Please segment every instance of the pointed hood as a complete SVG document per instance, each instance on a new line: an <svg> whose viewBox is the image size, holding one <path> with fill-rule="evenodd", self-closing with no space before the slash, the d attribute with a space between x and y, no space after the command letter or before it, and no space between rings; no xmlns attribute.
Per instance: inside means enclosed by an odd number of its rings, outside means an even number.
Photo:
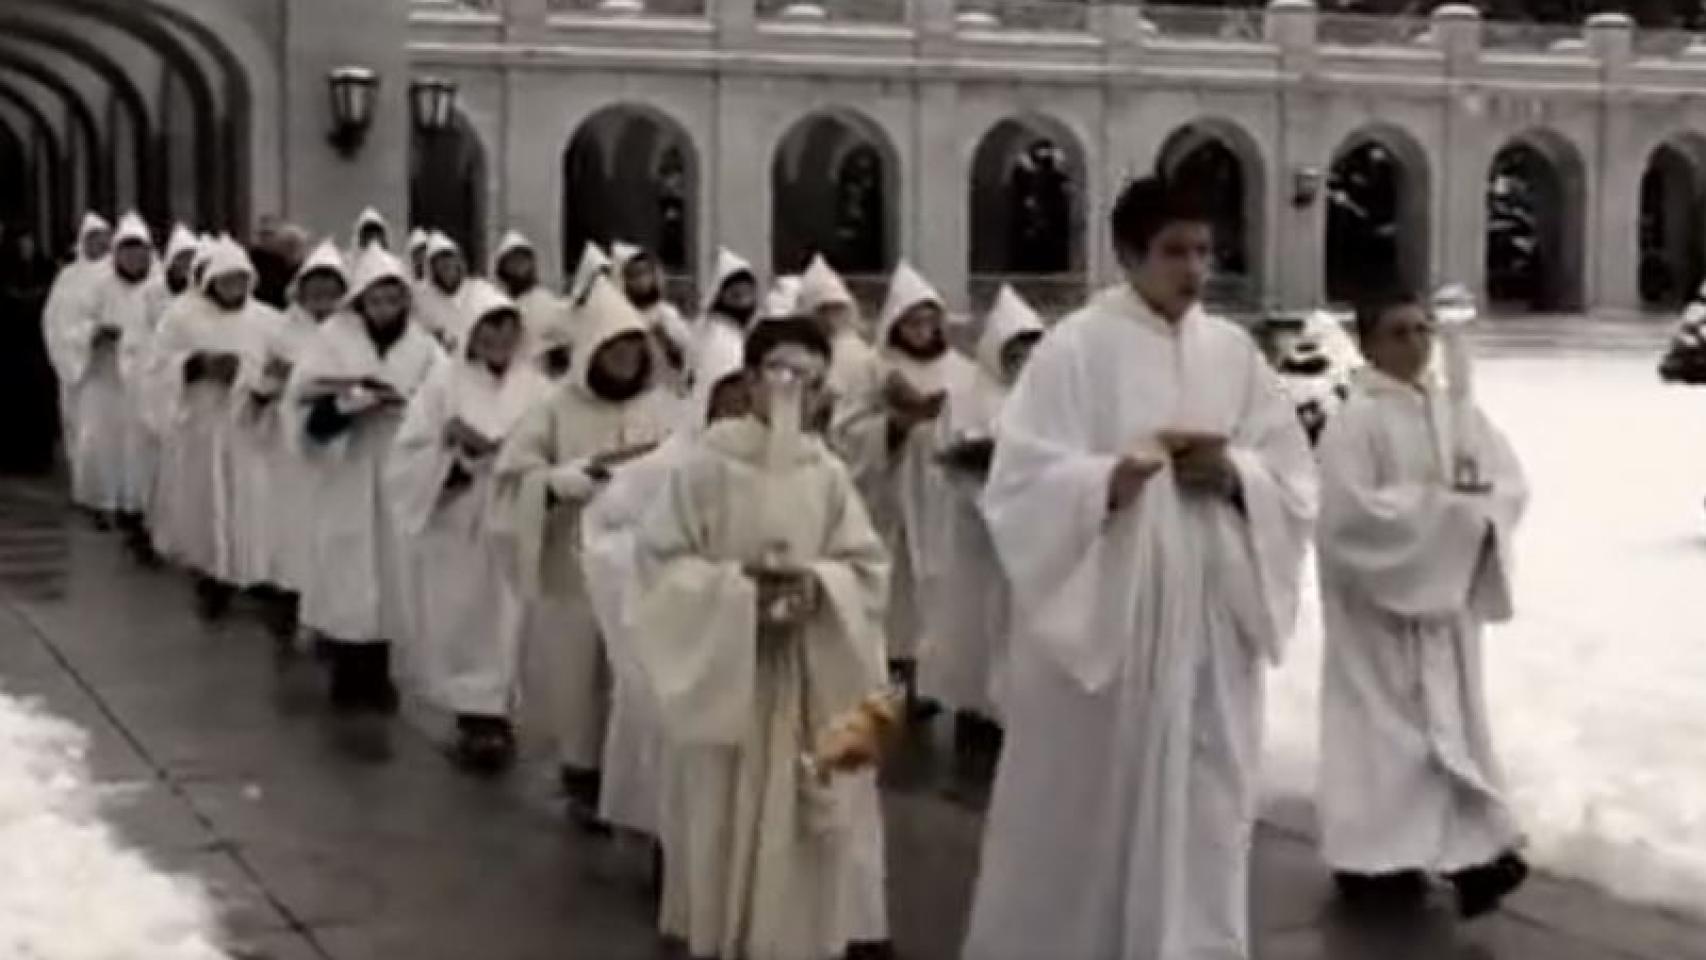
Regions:
<svg viewBox="0 0 1706 960"><path fill-rule="evenodd" d="M590 240L583 249L582 255L568 290L569 299L577 305L586 300L595 279L602 275L608 275L612 265L611 260L604 250Z"/></svg>
<svg viewBox="0 0 1706 960"><path fill-rule="evenodd" d="M636 258L646 253L643 247L617 240L611 247L612 265L613 269L619 277L629 263Z"/></svg>
<svg viewBox="0 0 1706 960"><path fill-rule="evenodd" d="M80 223L77 234L74 254L76 262L89 262L85 257L83 252L85 242L91 234L99 232L109 232L113 229L108 221L93 211L85 213Z"/></svg>
<svg viewBox="0 0 1706 960"><path fill-rule="evenodd" d="M468 352L474 339L473 332L489 317L496 313L505 312L515 315L519 321L520 313L516 303L495 285L484 281L472 281L466 304L468 323L467 331L459 355L464 359L471 359Z"/></svg>
<svg viewBox="0 0 1706 960"><path fill-rule="evenodd" d="M711 284L703 303L702 312L709 313L718 300L723 289L732 279L743 275L751 279L756 283L757 275L749 261L727 248L719 248Z"/></svg>
<svg viewBox="0 0 1706 960"><path fill-rule="evenodd" d="M777 278L761 305L758 315L759 320L783 318L793 316L799 309L802 280L799 276L790 275Z"/></svg>
<svg viewBox="0 0 1706 960"><path fill-rule="evenodd" d="M358 250L361 246L361 235L364 229L370 226L376 226L384 230L388 244L390 240L390 227L385 218L374 208L370 206L364 209L356 220L352 230L350 246L352 250Z"/></svg>
<svg viewBox="0 0 1706 960"><path fill-rule="evenodd" d="M845 306L857 313L857 302L842 278L822 256L814 257L801 278L798 307L801 313L815 314L824 306Z"/></svg>
<svg viewBox="0 0 1706 960"><path fill-rule="evenodd" d="M350 278L343 255L330 240L325 240L310 253L301 266L295 276L293 282L299 282L307 275L318 272L328 272L337 276L343 281L346 288L350 286Z"/></svg>
<svg viewBox="0 0 1706 960"><path fill-rule="evenodd" d="M410 287L408 269L402 262L383 249L371 247L360 252L354 262L350 290L345 303L352 304L369 289L382 282L395 281L406 288Z"/></svg>
<svg viewBox="0 0 1706 960"><path fill-rule="evenodd" d="M113 238L114 247L126 243L141 243L148 247L152 255L154 250L152 237L148 226L137 212L131 211L121 217Z"/></svg>
<svg viewBox="0 0 1706 960"><path fill-rule="evenodd" d="M1001 361L1002 352L1014 338L1029 333L1043 334L1046 328L1040 316L1018 293L1011 285L1003 284L985 321L984 328L977 344L976 358L985 373L1000 382L1005 379Z"/></svg>
<svg viewBox="0 0 1706 960"><path fill-rule="evenodd" d="M222 237L206 251L206 268L199 289L205 294L217 278L234 273L242 274L248 279L251 292L253 288L256 275L255 269L247 253L242 247L229 237Z"/></svg>
<svg viewBox="0 0 1706 960"><path fill-rule="evenodd" d="M492 254L490 260L488 273L495 278L498 274L498 266L506 256L513 252L524 250L537 254L537 248L527 237L518 231L511 229L504 234Z"/></svg>
<svg viewBox="0 0 1706 960"><path fill-rule="evenodd" d="M905 261L900 261L893 274L878 325L876 345L879 350L887 350L891 334L896 323L903 315L918 305L929 303L946 308L939 293L918 271Z"/></svg>
<svg viewBox="0 0 1706 960"><path fill-rule="evenodd" d="M173 226L168 242L165 254L165 262L170 263L186 252L193 254L199 251L200 243L197 237L182 224L178 223Z"/></svg>
<svg viewBox="0 0 1706 960"><path fill-rule="evenodd" d="M690 406L694 419L684 426L690 436L695 436L707 429L711 401L716 387L728 377L744 370L744 340L733 330L726 325L719 325L720 333L707 337L696 357L693 370L693 387Z"/></svg>
<svg viewBox="0 0 1706 960"><path fill-rule="evenodd" d="M589 379L592 364L600 350L613 339L629 334L647 335L647 329L641 316L628 300L605 275L595 275L587 291L585 302L579 309L579 325L575 335L569 382L587 394L592 395Z"/></svg>
<svg viewBox="0 0 1706 960"><path fill-rule="evenodd" d="M415 227L411 231L408 238L407 252L412 255L418 251L424 250L430 240L429 232L419 227Z"/></svg>
<svg viewBox="0 0 1706 960"><path fill-rule="evenodd" d="M428 241L425 248L426 259L429 264L436 256L447 253L461 255L461 247L445 233L437 231L431 231L428 236Z"/></svg>

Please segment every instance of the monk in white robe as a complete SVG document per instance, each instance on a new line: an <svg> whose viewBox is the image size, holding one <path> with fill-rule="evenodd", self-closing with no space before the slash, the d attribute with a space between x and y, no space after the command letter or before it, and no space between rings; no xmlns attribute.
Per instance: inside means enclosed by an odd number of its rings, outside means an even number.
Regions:
<svg viewBox="0 0 1706 960"><path fill-rule="evenodd" d="M454 715L458 732L456 757L471 770L488 773L507 767L514 755L515 741L511 718L516 699L522 620L521 600L501 574L498 552L486 532L490 478L499 447L521 418L548 395L552 384L520 354L525 333L516 303L484 283L471 295L465 345L452 361L440 365L413 397L390 456L387 476L389 500L404 534L411 538L419 573L418 620L409 661L429 703Z"/></svg>
<svg viewBox="0 0 1706 960"><path fill-rule="evenodd" d="M150 280L154 267L154 249L146 224L134 213L122 217L109 257L61 334L61 375L78 415L69 459L73 501L96 516L103 526L121 514L135 515L143 508L146 492L141 485L146 465L129 463L129 455L143 452L131 435L134 416L127 397L124 354L139 355L148 341Z"/></svg>
<svg viewBox="0 0 1706 960"><path fill-rule="evenodd" d="M996 424L1013 384L1045 329L1039 316L1010 286L1002 286L986 319L976 349L977 368L974 375L951 385L944 415L937 420L935 442L948 479L949 500L940 516L944 529L931 543L944 554L933 563L942 573L942 588L931 607L933 644L924 651L919 668L922 693L954 712L956 757L967 764L991 760L999 745L997 694L1004 671L1010 626L1011 594L979 505L994 453Z"/></svg>
<svg viewBox="0 0 1706 960"><path fill-rule="evenodd" d="M596 820L607 709L608 677L597 621L587 596L581 561L583 507L623 464L655 448L670 432L671 399L654 385L646 330L636 311L607 278L595 275L580 313L571 370L565 381L515 429L505 442L496 465L491 527L507 552L507 562L526 603L528 655L537 665L525 668L527 678L542 681L524 692L527 702L539 705L555 735L560 771L572 814L585 824Z"/></svg>
<svg viewBox="0 0 1706 960"><path fill-rule="evenodd" d="M670 806L665 802L667 762L661 722L650 686L635 650L632 621L638 589L634 543L640 523L663 492L669 473L690 454L706 427L715 421L746 415L748 395L741 341L719 341L722 349L703 356L695 378L704 388L695 394L697 415L685 422L657 449L625 466L587 505L582 516L582 562L588 594L599 623L613 674L611 706L603 752L603 775L599 814L604 822L651 838L662 838ZM675 784L686 792L691 786Z"/></svg>
<svg viewBox="0 0 1706 960"><path fill-rule="evenodd" d="M613 263L608 253L596 243L588 241L583 250L575 271L565 288L565 294L572 308L577 310L583 307L595 281L601 278L612 280Z"/></svg>
<svg viewBox="0 0 1706 960"><path fill-rule="evenodd" d="M800 313L815 318L831 341L833 355L827 388L831 396L831 408L860 392L875 376L876 354L866 340L857 302L842 278L821 255L813 259L801 277L798 308Z"/></svg>
<svg viewBox="0 0 1706 960"><path fill-rule="evenodd" d="M564 351L554 376L566 373L568 337L570 319L566 302L540 281L536 248L531 241L519 232L511 230L502 237L491 259L490 277L499 290L515 302L522 321L524 334L523 349L525 358L547 376L553 376L551 363L541 359L552 350L561 347Z"/></svg>
<svg viewBox="0 0 1706 960"><path fill-rule="evenodd" d="M44 341L51 365L58 379L60 417L66 456L69 460L76 445L75 379L70 368L74 356L83 352L83 347L74 347L69 352L67 335L73 327L81 324L89 308L87 302L96 284L105 274L113 236L112 226L96 213L85 213L79 227L73 260L62 268L56 276L44 305L42 318Z"/></svg>
<svg viewBox="0 0 1706 960"><path fill-rule="evenodd" d="M421 227L414 227L410 232L407 239L407 252L409 260L411 280L417 284L424 279L426 270L426 251L431 238L430 233Z"/></svg>
<svg viewBox="0 0 1706 960"><path fill-rule="evenodd" d="M153 375L161 400L164 423L162 483L165 487L167 530L162 538L165 553L197 574L198 613L214 620L226 613L234 587L243 584L250 571L242 553L253 496L239 449L236 386L261 359L260 335L272 310L251 298L256 275L245 251L227 238L209 246L198 297L181 301L163 317L153 351Z"/></svg>
<svg viewBox="0 0 1706 960"><path fill-rule="evenodd" d="M294 641L299 623L300 597L315 572L312 514L315 510L313 476L302 454L303 439L294 428L296 420L281 401L294 367L322 324L336 312L348 294L349 282L341 254L329 240L321 244L304 261L288 288L289 308L283 313L263 313L257 333L260 355L245 371L238 402L241 446L248 471L245 523L252 582L272 588L270 625L281 645Z"/></svg>
<svg viewBox="0 0 1706 960"><path fill-rule="evenodd" d="M706 340L716 337L725 337L732 332L742 339L759 312L759 291L757 274L749 262L739 255L725 248L719 248L711 284L705 296L701 313L693 325L693 336L687 359L690 370L697 364L697 354L706 347Z"/></svg>
<svg viewBox="0 0 1706 960"><path fill-rule="evenodd" d="M973 376L975 368L947 344L945 303L935 289L904 261L895 270L878 327L877 358L863 384L857 385L837 410L832 439L853 475L890 552L895 567L886 630L895 668L914 695L918 654L929 642L926 600L940 576L934 565L942 553L930 541L939 534L950 494L936 451L936 426L952 386Z"/></svg>
<svg viewBox="0 0 1706 960"><path fill-rule="evenodd" d="M391 644L412 636L412 601L408 546L388 502L383 470L407 402L445 358L437 343L410 316L410 288L405 266L382 249L369 246L354 264L350 298L344 309L320 325L295 363L283 402L312 474L315 572L302 597L302 623L326 639L331 668L331 699L334 707L346 711L395 713L399 701L391 670Z"/></svg>
<svg viewBox="0 0 1706 960"><path fill-rule="evenodd" d="M1108 960L1247 960L1251 954L1247 910L1248 868L1255 815L1264 662L1277 659L1294 625L1301 564L1315 510L1316 482L1309 446L1268 365L1244 329L1206 314L1198 303L1212 253L1212 231L1204 215L1157 179L1126 186L1112 214L1113 236L1129 279L1059 323L1033 354L1000 419L984 510L1019 610L1004 708L1006 738L992 797L965 956L969 960L1034 960L1040 956Z"/></svg>
<svg viewBox="0 0 1706 960"><path fill-rule="evenodd" d="M651 335L660 373L660 384L678 397L684 397L689 391L690 372L686 365L693 338L691 328L675 306L666 299L662 267L651 252L635 245L618 242L612 246L613 268L627 297L640 313Z"/></svg>
<svg viewBox="0 0 1706 960"><path fill-rule="evenodd" d="M755 398L755 415L716 423L672 476L639 535L642 595L633 632L671 743L675 782L686 785L680 830L668 837L661 930L685 942L692 956L752 960L820 960L841 955L854 935L843 901L855 831L851 808L859 791L875 804L875 783L869 776L820 778L801 758L813 752L821 731L886 683L881 622L887 574L886 553L841 462L800 424L827 375L827 344L808 320L757 325L745 356Z"/></svg>
<svg viewBox="0 0 1706 960"><path fill-rule="evenodd" d="M345 253L347 262L354 263L369 246L376 246L389 252L391 245L391 230L386 218L371 206L365 208L358 216L352 228L350 245Z"/></svg>
<svg viewBox="0 0 1706 960"><path fill-rule="evenodd" d="M451 355L457 353L467 332L467 324L471 322L469 309L474 290L481 285L468 277L467 264L460 247L444 233L434 231L430 236L426 254L426 276L415 286L413 316L418 323L438 340Z"/></svg>
<svg viewBox="0 0 1706 960"><path fill-rule="evenodd" d="M1348 906L1373 912L1412 910L1424 904L1433 875L1451 881L1465 917L1489 912L1526 877L1518 828L1503 794L1501 771L1494 751L1483 683L1481 641L1482 625L1511 617L1511 550L1528 494L1523 473L1505 437L1473 403L1461 408L1427 373L1434 329L1425 309L1413 300L1396 298L1363 312L1359 324L1363 348L1373 367L1362 372L1345 407L1329 423L1321 441L1322 505L1318 552L1326 645L1322 700L1322 762L1319 791L1323 857L1335 871ZM1469 452L1477 477L1458 477L1453 464L1458 451ZM1450 435L1461 417L1463 436Z"/></svg>
<svg viewBox="0 0 1706 960"><path fill-rule="evenodd" d="M165 425L161 416L155 371L155 349L158 333L166 316L184 297L196 295L192 282L192 268L200 249L200 241L184 225L176 224L170 235L161 268L149 282L148 314L144 322L146 335L124 340L121 361L133 423L131 436L139 451L134 459L138 488L144 491L140 521L132 530L129 545L139 560L148 566L159 563L156 544L163 521L165 497L160 480L164 470L163 454Z"/></svg>

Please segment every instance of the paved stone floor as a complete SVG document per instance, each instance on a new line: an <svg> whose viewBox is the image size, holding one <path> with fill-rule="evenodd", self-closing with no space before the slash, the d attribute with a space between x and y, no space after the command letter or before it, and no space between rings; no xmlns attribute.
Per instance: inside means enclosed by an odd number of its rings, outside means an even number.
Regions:
<svg viewBox="0 0 1706 960"><path fill-rule="evenodd" d="M643 857L635 850L587 838L565 825L537 763L497 783L463 777L441 756L436 723L417 712L389 725L334 720L322 709L319 679L311 660L281 659L250 616L207 628L191 617L189 586L181 572L140 570L105 536L68 514L55 487L0 480L0 686L35 698L90 731L95 772L111 789L110 813L125 835L161 865L205 878L217 892L243 957L279 960L616 960L657 956L641 885ZM1443 925L1375 943L1348 936L1328 919L1325 877L1299 824L1307 817L1285 809L1261 830L1255 869L1254 910L1262 960L1373 960L1394 957L1524 960L1688 960L1706 957L1706 931L1663 915L1611 903L1580 886L1542 879L1518 898L1508 913L1460 932ZM910 960L953 958L975 869L979 815L947 798L937 749L911 743L892 772L889 793L892 914L899 949Z"/></svg>

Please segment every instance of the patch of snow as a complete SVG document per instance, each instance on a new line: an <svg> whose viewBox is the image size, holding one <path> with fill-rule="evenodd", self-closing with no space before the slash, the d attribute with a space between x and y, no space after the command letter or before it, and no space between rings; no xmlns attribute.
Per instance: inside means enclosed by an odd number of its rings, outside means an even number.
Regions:
<svg viewBox="0 0 1706 960"><path fill-rule="evenodd" d="M228 955L218 947L218 922L210 899L198 884L161 873L136 851L126 848L100 817L101 788L92 783L85 762L86 738L81 730L40 710L33 704L0 694L0 957L21 960L224 960Z"/></svg>

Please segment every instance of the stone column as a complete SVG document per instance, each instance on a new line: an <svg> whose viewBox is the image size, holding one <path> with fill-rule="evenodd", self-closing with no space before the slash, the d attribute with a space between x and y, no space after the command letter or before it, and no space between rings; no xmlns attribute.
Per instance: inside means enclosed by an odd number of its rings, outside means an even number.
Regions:
<svg viewBox="0 0 1706 960"><path fill-rule="evenodd" d="M501 226L521 230L536 246L542 280L557 287L567 274L561 244L564 181L562 159L568 143L557 136L563 129L564 107L560 89L550 74L538 71L506 70L503 79L503 116L499 162L505 171L501 198L494 198Z"/></svg>
<svg viewBox="0 0 1706 960"><path fill-rule="evenodd" d="M1303 307L1316 305L1322 298L1323 264L1324 151L1332 148L1321 143L1319 96L1309 91L1282 88L1278 95L1277 153L1266 175L1263 235L1258 238L1262 300L1282 306ZM1272 0L1267 9L1264 31L1268 41L1280 47L1282 70L1287 77L1309 78L1318 64L1316 7L1311 0ZM1316 181L1315 195L1306 203L1299 203L1297 184L1310 178Z"/></svg>
<svg viewBox="0 0 1706 960"><path fill-rule="evenodd" d="M281 42L288 114L283 120L289 219L320 233L346 238L357 213L369 204L381 210L392 224L395 242L400 242L407 223L409 126L408 0L294 0ZM332 123L327 78L331 71L346 64L375 70L380 79L373 112L373 123L362 149L346 159L326 141Z"/></svg>
<svg viewBox="0 0 1706 960"><path fill-rule="evenodd" d="M1639 241L1640 181L1649 157L1626 146L1638 142L1636 118L1629 104L1624 81L1633 55L1632 46L1634 22L1624 13L1599 13L1586 20L1583 38L1600 65L1605 94L1598 107L1599 125L1595 156L1584 157L1585 194L1589 209L1584 211L1584 300L1588 308L1631 313L1641 308L1638 278L1640 255Z"/></svg>
<svg viewBox="0 0 1706 960"><path fill-rule="evenodd" d="M941 291L951 309L962 309L969 303L969 166L960 149L960 126L956 121L959 88L951 80L930 80L920 83L904 195L902 250Z"/></svg>
<svg viewBox="0 0 1706 960"><path fill-rule="evenodd" d="M1486 107L1479 94L1456 93L1444 102L1444 137L1434 189L1440 194L1432 221L1434 234L1433 257L1435 286L1447 282L1463 283L1484 297L1487 172L1482 118ZM1478 72L1482 37L1482 19L1478 10L1466 4L1449 4L1436 8L1432 16L1434 44L1443 52L1448 79L1470 79Z"/></svg>

